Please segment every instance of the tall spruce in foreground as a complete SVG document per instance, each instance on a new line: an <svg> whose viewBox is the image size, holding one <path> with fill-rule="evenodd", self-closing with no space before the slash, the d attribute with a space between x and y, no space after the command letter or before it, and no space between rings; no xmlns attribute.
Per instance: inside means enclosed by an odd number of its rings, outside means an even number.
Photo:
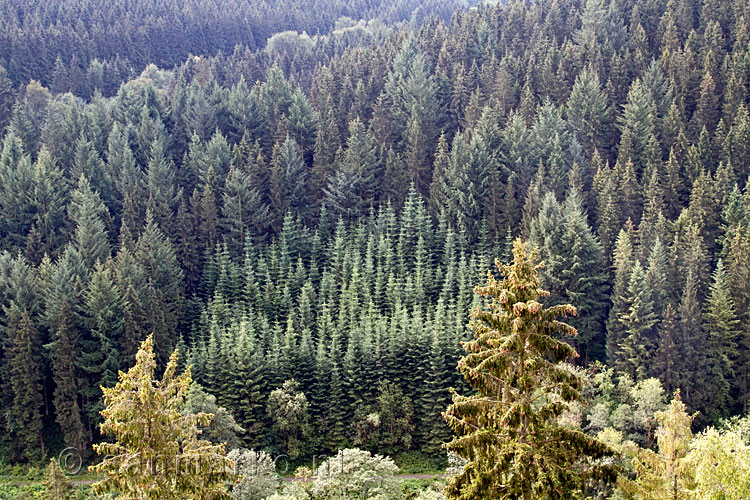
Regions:
<svg viewBox="0 0 750 500"><path fill-rule="evenodd" d="M612 466L602 464L597 460L615 454L608 446L576 429L565 427L557 419L574 403L583 401L583 380L563 362L578 355L566 342L554 339L553 334L575 335L577 330L556 318L576 315L576 308L568 304L545 307L538 301L550 295L540 287L538 274L541 264L536 263L536 251L528 255L526 245L516 239L513 250L514 261L511 265L496 264L503 278L499 281L489 272L486 285L475 288L475 293L490 300L490 304L473 309L471 326L476 338L464 344L467 355L459 361L458 368L478 394L470 396L453 395L453 403L443 415L458 437L445 445L446 449L468 460L461 473L452 479L446 490L451 499L567 499L583 491L588 479L614 480L616 474Z"/></svg>
<svg viewBox="0 0 750 500"><path fill-rule="evenodd" d="M112 388L102 388L105 406L101 428L103 434L113 436L117 442L95 444L94 449L98 454L107 456L102 462L90 468L91 472L108 476L91 487L98 495L115 490L120 500L155 500L164 498L200 500L231 499L224 489L232 464L226 457L224 445L214 445L198 438L200 432L198 426L208 426L214 415L202 413L184 415L180 413L192 380L190 367L180 375L176 374L178 362L177 350L171 355L161 380L155 380L156 362L152 334L142 344L136 356L136 364L126 373L121 372L117 385Z"/></svg>

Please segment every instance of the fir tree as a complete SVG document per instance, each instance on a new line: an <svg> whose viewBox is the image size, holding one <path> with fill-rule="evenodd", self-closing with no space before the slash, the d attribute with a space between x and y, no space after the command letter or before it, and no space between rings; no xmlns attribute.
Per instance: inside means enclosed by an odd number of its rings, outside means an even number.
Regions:
<svg viewBox="0 0 750 500"><path fill-rule="evenodd" d="M687 500L691 498L692 477L685 459L693 436L691 429L692 417L687 414L685 405L680 398L678 390L667 409L656 413L656 418L659 423L657 432L658 453L649 449L642 449L632 445L626 448L626 455L631 458L636 477L634 481L624 477L618 478L618 483L625 492L638 498L662 498L672 500Z"/></svg>
<svg viewBox="0 0 750 500"><path fill-rule="evenodd" d="M42 495L42 500L73 500L75 496L72 484L63 471L54 457L46 468L44 482L45 490Z"/></svg>

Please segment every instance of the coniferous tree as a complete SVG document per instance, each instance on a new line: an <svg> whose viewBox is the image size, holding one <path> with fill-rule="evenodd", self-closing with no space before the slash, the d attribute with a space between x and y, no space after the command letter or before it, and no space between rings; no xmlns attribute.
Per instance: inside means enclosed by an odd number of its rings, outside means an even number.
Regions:
<svg viewBox="0 0 750 500"><path fill-rule="evenodd" d="M621 142L618 161L625 163L629 160L634 163L636 173L643 172L645 154L649 140L654 131L654 119L651 100L645 89L641 80L635 80L631 86L628 93L627 102L624 106L621 122L623 137L628 137L631 142L630 148L625 145L625 139Z"/></svg>
<svg viewBox="0 0 750 500"><path fill-rule="evenodd" d="M115 281L113 261L109 260L105 263L98 263L93 271L88 285L84 293L84 302L83 306L84 322L89 331L89 337L83 344L83 355L80 363L82 368L92 380L84 396L88 399L87 410L89 419L98 422L101 409L101 387L111 387L116 384L123 359L120 352L120 347L123 340L124 324L123 311L124 301L121 291Z"/></svg>
<svg viewBox="0 0 750 500"><path fill-rule="evenodd" d="M61 468L57 460L53 458L47 467L46 466L44 481L45 490L41 498L44 500L72 500L74 498L73 486Z"/></svg>
<svg viewBox="0 0 750 500"><path fill-rule="evenodd" d="M577 77L566 105L566 111L570 125L584 150L591 151L596 150L605 152L609 112L606 95L602 90L600 80L596 72L591 69L584 69Z"/></svg>
<svg viewBox="0 0 750 500"><path fill-rule="evenodd" d="M657 349L655 354L654 373L661 381L666 392L679 390L680 376L679 372L683 365L679 350L679 324L676 311L670 302L664 310L662 321L659 323L658 332Z"/></svg>
<svg viewBox="0 0 750 500"><path fill-rule="evenodd" d="M143 315L142 322L136 322L135 325L143 325L143 331L153 332L155 349L159 358L163 360L174 347L177 339L176 332L182 318L182 284L183 274L177 262L176 256L170 241L157 225L153 218L147 215L147 220L143 233L137 241L133 257L142 271L141 281L136 291L140 303L133 306L139 307ZM129 293L126 289L126 302Z"/></svg>
<svg viewBox="0 0 750 500"><path fill-rule="evenodd" d="M541 255L545 262L545 267L542 273L544 283L549 288L552 295L552 303L575 303L580 316L570 322L579 331L578 336L572 340L574 347L585 354L585 359L592 357L602 357L604 353L603 334L606 309L606 276L601 248L588 225L582 205L582 200L576 188L572 188L562 208L555 200L552 194L548 194L539 215L532 225L531 242L540 248Z"/></svg>
<svg viewBox="0 0 750 500"><path fill-rule="evenodd" d="M632 269L625 298L625 305L626 309L618 318L624 330L624 336L619 345L622 356L613 360L618 370L628 374L635 380L643 380L648 376L653 354L654 328L657 322L652 295L647 281L646 274L637 260Z"/></svg>
<svg viewBox="0 0 750 500"><path fill-rule="evenodd" d="M656 418L660 424L657 430L658 453L652 450L639 448L634 445L627 447L626 454L631 458L636 477L635 481L622 477L618 479L618 485L628 494L641 498L663 498L673 500L688 500L691 496L692 478L685 459L693 436L691 429L692 417L687 414L685 404L680 400L679 390L667 409L656 413Z"/></svg>
<svg viewBox="0 0 750 500"><path fill-rule="evenodd" d="M534 254L529 255L524 245L518 240L514 245L514 262L509 265L496 264L503 278L499 282L490 272L486 286L478 288L478 293L492 301L488 307L479 307L472 312L475 339L465 345L468 353L458 364L469 383L481 393L472 397L454 394L454 401L445 413L446 419L457 436L446 448L470 461L460 474L451 480L446 492L453 498L518 498L529 499L537 497L566 498L573 492L581 490L589 476L613 479L609 466L591 466L584 457L598 458L613 454L607 446L579 431L560 425L556 419L574 401L581 400L582 380L561 363L576 354L573 348L551 337L549 333L575 334L575 329L555 318L576 314L572 305L561 305L545 308L537 301L548 294L540 286ZM531 404L539 393L552 396L540 408Z"/></svg>
<svg viewBox="0 0 750 500"><path fill-rule="evenodd" d="M77 188L71 194L71 202L68 209L68 215L73 224L73 243L81 257L87 269L92 269L97 262L105 262L110 255L109 237L107 233L104 220L109 219L109 214L98 193L92 190L92 186L84 176L79 179Z"/></svg>
<svg viewBox="0 0 750 500"><path fill-rule="evenodd" d="M705 352L705 368L707 391L707 398L704 410L709 417L714 418L727 415L732 403L730 396L730 386L734 373L734 367L738 352L739 326L739 320L736 315L734 301L726 280L726 273L722 260L719 259L713 278L706 306L704 322L706 343Z"/></svg>
<svg viewBox="0 0 750 500"><path fill-rule="evenodd" d="M186 496L198 496L209 499L229 499L224 487L231 462L225 458L224 445L213 445L199 439L198 425L208 426L213 416L202 413L186 415L179 414L191 383L190 369L177 376L177 352L171 355L161 380L155 380L156 360L150 335L143 343L136 357L136 364L126 373L121 373L116 387L104 389L104 402L102 432L115 438L116 442L98 444L94 446L96 453L108 455L103 461L91 468L92 472L106 474L106 478L94 484L92 488L98 495L114 490L121 495L151 499ZM167 456L182 463L192 463L199 468L199 473L195 470L167 464L157 465L156 461ZM138 463L138 467L128 467L126 475L120 472L124 463Z"/></svg>
<svg viewBox="0 0 750 500"><path fill-rule="evenodd" d="M614 265L615 271L613 288L611 298L612 304L607 322L607 338L606 349L608 362L612 363L622 357L621 343L626 335L626 329L620 320L621 316L627 312L628 303L626 297L634 260L632 243L629 235L625 230L621 230L617 240L617 245L614 255Z"/></svg>
<svg viewBox="0 0 750 500"><path fill-rule="evenodd" d="M308 210L306 185L307 181L307 167L304 163L299 145L290 136L281 142L277 142L274 148L271 163L271 184L272 206L277 227L289 209L302 216L306 216Z"/></svg>
<svg viewBox="0 0 750 500"><path fill-rule="evenodd" d="M9 383L13 396L9 414L10 427L13 431L16 451L29 461L44 457L45 451L42 430L43 426L42 415L44 404L42 390L43 373L41 359L39 334L27 310L20 311L14 303L9 311L8 344L5 353L9 374Z"/></svg>

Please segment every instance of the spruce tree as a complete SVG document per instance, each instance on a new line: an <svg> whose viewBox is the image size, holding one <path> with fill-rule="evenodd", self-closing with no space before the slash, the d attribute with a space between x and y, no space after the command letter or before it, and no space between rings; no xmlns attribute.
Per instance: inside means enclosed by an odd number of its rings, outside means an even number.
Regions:
<svg viewBox="0 0 750 500"><path fill-rule="evenodd" d="M176 374L178 360L176 350L170 357L161 380L155 379L156 359L153 348L153 339L150 335L142 344L136 357L136 364L126 373L121 372L117 386L104 389L104 402L102 432L113 437L115 441L94 445L95 452L106 456L102 462L91 467L91 472L107 476L92 486L93 491L99 495L113 491L126 498L160 499L165 497L179 498L230 499L224 488L224 482L228 479L231 462L226 459L224 445L213 445L199 438L199 425L208 426L214 416L207 414L180 415L181 410L192 380L189 368L181 374Z"/></svg>
<svg viewBox="0 0 750 500"><path fill-rule="evenodd" d="M625 448L625 453L630 459L636 478L632 480L625 477L618 478L618 484L624 492L637 498L652 499L687 500L693 498L691 492L692 482L691 471L685 459L693 436L691 429L692 417L687 414L685 405L681 400L678 390L672 401L666 410L657 412L655 416L659 424L656 432L658 448L658 452L648 449L642 449L631 443Z"/></svg>
<svg viewBox="0 0 750 500"><path fill-rule="evenodd" d="M622 355L614 360L614 366L620 371L628 374L635 380L639 381L648 377L653 353L654 328L657 322L651 291L648 285L645 272L637 260L632 269L625 298L626 310L618 318L624 330L624 336L618 345Z"/></svg>
<svg viewBox="0 0 750 500"><path fill-rule="evenodd" d="M680 333L678 344L678 348L682 355L683 366L680 372L680 387L684 393L686 402L693 408L699 408L706 393L706 389L700 379L705 367L704 363L706 344L702 325L703 321L701 306L698 297L698 283L692 270L688 270L688 274L679 305Z"/></svg>
<svg viewBox="0 0 750 500"><path fill-rule="evenodd" d="M607 446L577 430L561 425L557 419L573 402L582 400L583 380L562 363L576 355L574 348L552 337L551 333L575 335L575 328L555 319L576 314L572 305L561 305L545 308L538 300L549 294L540 287L535 253L529 255L524 244L517 240L513 247L514 262L509 265L496 264L502 276L499 281L489 272L486 285L477 289L478 293L492 302L487 306L480 306L472 311L474 339L464 345L468 354L459 361L459 368L469 383L480 393L473 396L454 395L452 404L445 413L445 418L457 436L446 448L469 461L461 473L452 479L447 489L448 497L465 499L502 498L568 498L583 489L589 476L612 480L615 474L609 465L591 465L590 460L614 454ZM541 394L545 396L544 403L537 400Z"/></svg>
<svg viewBox="0 0 750 500"><path fill-rule="evenodd" d="M621 358L622 353L620 344L626 335L624 326L620 321L620 317L626 313L628 306L626 296L634 261L633 249L630 236L623 228L618 235L614 258L614 284L611 296L612 304L607 322L607 338L606 345L607 359L610 364Z"/></svg>
<svg viewBox="0 0 750 500"><path fill-rule="evenodd" d="M44 483L45 489L41 496L42 500L73 500L75 497L73 486L61 468L57 460L53 458L50 462L45 471Z"/></svg>
<svg viewBox="0 0 750 500"><path fill-rule="evenodd" d="M142 267L144 283L135 290L140 299L140 306L145 316L142 331L149 331L154 333L154 343L159 360L164 360L174 347L177 339L176 333L182 319L183 305L182 287L183 273L178 264L174 250L170 241L159 227L153 218L147 215L147 220L142 236L137 240L134 256L138 266Z"/></svg>
<svg viewBox="0 0 750 500"><path fill-rule="evenodd" d="M103 263L110 255L109 236L106 231L105 220L109 220L109 214L98 193L94 191L88 180L83 176L79 179L77 188L71 194L71 203L68 209L68 216L74 225L73 232L73 242L88 269L92 269L97 262Z"/></svg>
<svg viewBox="0 0 750 500"><path fill-rule="evenodd" d="M603 151L606 146L607 130L609 123L609 110L606 95L601 88L601 84L597 73L588 67L580 72L577 76L566 105L566 112L568 120L582 147L588 151L598 150Z"/></svg>
<svg viewBox="0 0 750 500"><path fill-rule="evenodd" d="M530 241L540 249L540 253L545 262L545 267L542 272L543 282L552 295L551 303L574 303L579 311L579 317L572 320L571 324L578 330L579 334L575 339L571 339L575 348L585 354L585 360L604 357L604 323L606 311L607 276L605 271L602 250L588 223L583 207L583 200L576 188L571 188L562 208L555 200L551 193L546 197L541 211L532 224Z"/></svg>
<svg viewBox="0 0 750 500"><path fill-rule="evenodd" d="M89 339L84 343L82 358L80 363L82 368L91 379L86 396L88 403L87 414L94 422L98 422L101 409L101 387L113 387L118 379L118 373L123 364L120 349L124 332L123 304L124 298L115 280L113 263L110 259L107 263L98 263L92 273L91 279L84 293L84 302L83 306L84 322L89 332Z"/></svg>
<svg viewBox="0 0 750 500"><path fill-rule="evenodd" d="M738 352L738 341L740 336L739 321L736 314L734 301L727 283L726 273L722 260L718 260L708 297L704 317L704 325L706 341L704 370L706 375L707 399L703 412L713 419L728 415L732 405L730 394L731 382L734 376L734 368Z"/></svg>
<svg viewBox="0 0 750 500"><path fill-rule="evenodd" d="M14 447L26 459L30 461L44 457L45 453L42 431L43 425L43 370L40 350L41 346L38 332L27 310L20 311L16 305L12 303L8 316L8 345L5 350L5 354L9 377L9 383L12 393L12 404L8 410L9 423L14 435Z"/></svg>
<svg viewBox="0 0 750 500"><path fill-rule="evenodd" d="M676 311L671 303L668 303L664 311L662 320L658 328L657 349L655 355L653 374L661 380L666 392L673 392L679 388L680 378L680 370L683 366L683 364L679 350L679 324Z"/></svg>
<svg viewBox="0 0 750 500"><path fill-rule="evenodd" d="M636 79L632 84L628 93L627 102L623 108L623 113L620 121L624 137L628 136L632 142L632 148L628 155L624 150L624 145L621 141L618 161L625 163L629 160L634 162L636 174L643 171L646 150L650 137L654 132L654 125L653 104L640 79Z"/></svg>

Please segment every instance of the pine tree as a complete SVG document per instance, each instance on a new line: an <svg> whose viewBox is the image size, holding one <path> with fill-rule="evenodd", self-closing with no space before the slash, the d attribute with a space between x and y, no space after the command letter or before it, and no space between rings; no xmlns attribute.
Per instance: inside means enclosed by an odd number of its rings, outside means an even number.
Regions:
<svg viewBox="0 0 750 500"><path fill-rule="evenodd" d="M607 446L581 432L559 424L557 418L572 402L582 400L582 380L561 363L577 354L573 348L551 337L550 332L575 335L575 329L555 318L576 314L572 305L561 305L544 308L537 300L549 294L541 289L534 252L530 255L518 239L514 245L514 262L510 265L496 264L502 276L501 282L488 273L487 286L477 288L478 293L492 301L488 307L480 306L472 311L475 339L464 345L468 353L459 363L460 370L479 394L467 397L454 394L453 402L444 417L458 436L445 447L470 461L461 473L451 480L446 492L452 498L561 498L566 498L583 488L588 476L612 480L615 473L607 466L591 466L585 457L600 458L613 454ZM545 403L535 403L539 394L548 395Z"/></svg>

